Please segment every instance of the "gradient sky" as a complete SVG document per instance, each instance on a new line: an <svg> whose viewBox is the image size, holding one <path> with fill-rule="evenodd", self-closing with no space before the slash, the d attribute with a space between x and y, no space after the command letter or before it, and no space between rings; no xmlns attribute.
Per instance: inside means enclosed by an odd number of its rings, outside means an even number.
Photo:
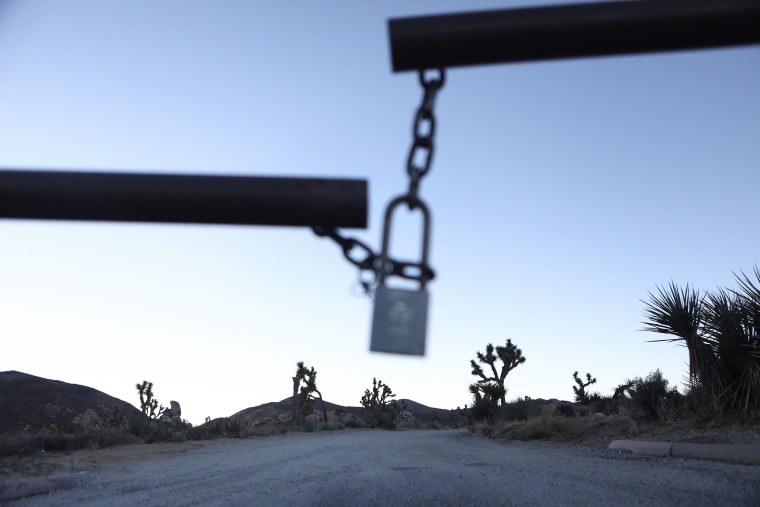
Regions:
<svg viewBox="0 0 760 507"><path fill-rule="evenodd" d="M687 350L674 344L647 342L660 336L640 331L647 292L671 281L704 289L734 285L734 272L751 273L760 252L756 221L760 211L760 47L752 47L452 69L437 102L437 149L433 166L420 191L433 210L432 263L438 276L432 283L427 357L419 358L369 353L371 301L356 292L357 273L334 244L302 228L177 225L0 220L0 371L13 370L90 386L137 405L136 383L149 379L160 402L179 401L192 424L288 396L297 360L318 369L318 385L328 401L355 406L376 375L400 396L445 409L469 403L470 359L488 343L501 344L511 337L528 359L507 377L508 396L572 399L572 372L593 373L604 395L628 378L660 368L672 384L680 384L686 372ZM389 2L103 1L4 1L0 7L0 168L366 178L370 186L370 228L345 232L379 247L383 206L406 188L405 162L411 140L411 120L422 95L415 73L392 74L386 22L394 17L546 4L528 1ZM419 216L399 214L393 254L412 258L419 249Z"/></svg>

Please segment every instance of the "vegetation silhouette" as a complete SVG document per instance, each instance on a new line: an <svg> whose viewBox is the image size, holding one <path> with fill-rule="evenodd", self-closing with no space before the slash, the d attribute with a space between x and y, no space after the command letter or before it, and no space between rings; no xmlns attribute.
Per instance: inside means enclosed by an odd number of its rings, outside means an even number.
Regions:
<svg viewBox="0 0 760 507"><path fill-rule="evenodd" d="M680 289L672 280L667 287L657 287L657 293L649 293L649 300L645 302L645 331L667 334L675 337L652 341L679 342L687 347L689 356L689 394L694 405L704 416L747 415L760 413L760 270L755 266L754 272L756 283L743 273L736 275L738 289L721 288L703 293L687 285Z"/></svg>

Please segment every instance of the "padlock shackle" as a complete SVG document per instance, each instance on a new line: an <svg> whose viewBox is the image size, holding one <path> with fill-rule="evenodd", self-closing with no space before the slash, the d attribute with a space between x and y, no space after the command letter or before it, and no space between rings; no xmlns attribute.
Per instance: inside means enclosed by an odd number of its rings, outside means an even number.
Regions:
<svg viewBox="0 0 760 507"><path fill-rule="evenodd" d="M430 239L431 221L431 215L428 207L422 200L415 196L404 194L393 199L388 205L385 212L382 242L382 248L380 254L380 264L378 268L378 281L380 286L384 286L386 277L393 273L393 266L389 260L390 236L392 219L393 213L397 207L403 204L409 205L410 210L420 209L423 216L423 233L421 259L420 263L411 264L420 267L420 273L419 277L414 277L401 275L402 277L417 279L420 283L420 290L424 290L427 282L431 276L426 274L428 260Z"/></svg>

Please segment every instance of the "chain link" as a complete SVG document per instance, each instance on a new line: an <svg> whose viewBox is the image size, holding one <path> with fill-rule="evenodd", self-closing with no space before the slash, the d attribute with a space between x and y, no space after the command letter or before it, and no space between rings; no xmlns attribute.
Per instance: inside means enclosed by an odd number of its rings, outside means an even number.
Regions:
<svg viewBox="0 0 760 507"><path fill-rule="evenodd" d="M388 276L398 276L406 279L420 281L423 286L425 282L434 278L435 272L424 262L406 262L386 257L384 264L380 255L376 254L368 245L357 239L343 236L334 226L313 226L313 230L319 237L328 237L339 245L345 258L359 269L359 283L367 295L372 296L381 278L381 269L383 279ZM410 210L425 206L418 196L421 179L430 171L434 148L435 121L434 110L437 93L442 88L445 81L445 69L438 69L438 77L426 78L424 69L419 72L419 80L424 90L422 102L415 115L413 127L413 141L407 160L407 173L409 177L409 192L403 197ZM424 163L417 166L417 158L423 156ZM371 278L367 278L366 274L371 274Z"/></svg>
<svg viewBox="0 0 760 507"><path fill-rule="evenodd" d="M367 294L372 294L378 282L379 271L382 269L380 255L374 253L368 245L357 239L342 236L335 227L315 226L311 228L319 237L329 237L341 247L344 256L348 261L359 269L359 283ZM397 276L411 280L430 280L434 278L435 274L432 268L420 262L408 262L387 258L385 265L385 276ZM359 250L365 253L363 257L357 257L352 253ZM366 272L372 272L372 278L366 278Z"/></svg>
<svg viewBox="0 0 760 507"><path fill-rule="evenodd" d="M378 279L376 267L378 263L378 257L367 244L355 238L350 238L342 236L335 227L327 226L315 226L311 228L319 237L329 237L339 245L342 250L344 256L348 261L359 269L358 282L366 294L373 295ZM363 257L355 257L354 251L360 251L364 253ZM370 277L364 274L371 271Z"/></svg>
<svg viewBox="0 0 760 507"><path fill-rule="evenodd" d="M408 195L410 199L410 210L414 207L412 203L417 199L420 181L430 171L434 149L434 140L436 122L434 112L435 103L438 91L442 88L445 81L445 73L443 69L438 69L439 78L426 79L424 70L419 72L419 80L424 90L423 100L415 115L413 126L413 140L407 160L407 173L410 179ZM419 156L423 157L424 162L421 166L416 164Z"/></svg>

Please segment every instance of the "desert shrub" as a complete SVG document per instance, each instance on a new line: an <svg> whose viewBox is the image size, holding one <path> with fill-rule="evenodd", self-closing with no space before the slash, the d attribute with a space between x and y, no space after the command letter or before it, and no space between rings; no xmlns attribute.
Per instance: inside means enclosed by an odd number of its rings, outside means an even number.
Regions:
<svg viewBox="0 0 760 507"><path fill-rule="evenodd" d="M530 424L526 425L526 439L543 439L556 437L561 434L565 423L563 419L559 419L554 417L556 413L556 406L552 405L547 405L541 408L539 416L529 420Z"/></svg>
<svg viewBox="0 0 760 507"><path fill-rule="evenodd" d="M256 436L261 437L286 434L290 428L289 424L266 423L262 424L258 424L254 426L249 426L243 429L241 433L241 437Z"/></svg>
<svg viewBox="0 0 760 507"><path fill-rule="evenodd" d="M212 420L206 424L208 433L210 437L219 437L223 435L225 431L226 426L225 422L226 418L217 418Z"/></svg>
<svg viewBox="0 0 760 507"><path fill-rule="evenodd" d="M422 413L421 417L421 421L424 422L431 422L436 421L440 422L438 413L436 412L427 411L427 412Z"/></svg>
<svg viewBox="0 0 760 507"><path fill-rule="evenodd" d="M467 424L468 412L468 407L466 406L463 408L458 407L450 410L448 423L450 427L454 428L458 428L463 425Z"/></svg>
<svg viewBox="0 0 760 507"><path fill-rule="evenodd" d="M385 429L395 429L397 421L397 410L392 407L394 406L388 406L382 408L374 413L371 417L372 424L373 426Z"/></svg>
<svg viewBox="0 0 760 507"><path fill-rule="evenodd" d="M364 428L365 426L364 422L359 419L357 419L351 418L345 422L345 427L351 429L355 429Z"/></svg>
<svg viewBox="0 0 760 507"><path fill-rule="evenodd" d="M595 392L588 395L589 402L588 404L590 415L601 413L605 415L612 415L618 413L618 402L610 396L604 396L597 392Z"/></svg>
<svg viewBox="0 0 760 507"><path fill-rule="evenodd" d="M39 435L35 438L31 439L29 443L35 447L39 447L41 451L50 452L58 452L83 449L87 446L88 439L86 435L80 433L68 435L62 434L55 434Z"/></svg>
<svg viewBox="0 0 760 507"><path fill-rule="evenodd" d="M724 416L757 417L760 413L760 335L758 324L760 320L760 269L755 267L754 272L757 283L743 273L736 275L738 289L719 289L715 291L702 293L687 285L683 289L671 282L668 287L657 287L657 294L650 293L649 302L645 302L645 330L669 335L673 337L658 341L680 341L687 347L689 354L689 397L695 411L705 417Z"/></svg>
<svg viewBox="0 0 760 507"><path fill-rule="evenodd" d="M90 436L91 442L95 444L97 448L106 448L133 443L138 441L135 437L125 430L109 429L103 429L92 432Z"/></svg>
<svg viewBox="0 0 760 507"><path fill-rule="evenodd" d="M208 430L204 425L189 428L186 432L186 439L194 441L203 440L210 438Z"/></svg>
<svg viewBox="0 0 760 507"><path fill-rule="evenodd" d="M487 436L494 438L504 438L522 440L561 440L566 432L569 422L566 418L554 417L556 413L556 405L549 404L541 407L537 416L531 417L526 421L513 422L501 421L490 427L483 427L480 431L487 431Z"/></svg>
<svg viewBox="0 0 760 507"><path fill-rule="evenodd" d="M162 442L180 442L188 439L188 435L193 427L190 423L185 420L176 419L166 420L151 420L129 423L129 433L142 439L145 443ZM202 432L201 428L193 431L194 439L198 439Z"/></svg>
<svg viewBox="0 0 760 507"><path fill-rule="evenodd" d="M37 439L41 436L15 435L3 435L0 439L0 457L13 456L18 456L35 452L38 452L44 448L38 443L33 441L33 439Z"/></svg>
<svg viewBox="0 0 760 507"><path fill-rule="evenodd" d="M239 438L244 432L243 424L240 420L232 418L224 417L214 419L207 422L202 425L192 433L195 435L202 435L204 430L208 438L224 437L231 438ZM186 429L185 433L190 433Z"/></svg>
<svg viewBox="0 0 760 507"><path fill-rule="evenodd" d="M576 416L573 406L569 403L565 402L561 402L556 405L556 411L557 415L568 418Z"/></svg>
<svg viewBox="0 0 760 507"><path fill-rule="evenodd" d="M526 420L533 415L539 414L534 402L528 397L523 398L518 398L502 407L500 411L501 417L506 420Z"/></svg>
<svg viewBox="0 0 760 507"><path fill-rule="evenodd" d="M497 420L499 413L499 390L498 386L494 386L493 393L487 385L483 384L471 384L470 391L473 395L473 403L468 407L467 416L468 423L472 426L475 423L488 423L492 424Z"/></svg>
<svg viewBox="0 0 760 507"><path fill-rule="evenodd" d="M373 377L373 385L371 390L367 388L360 402L367 416L371 427L377 427L385 429L395 429L398 416L402 409L394 398L396 396L388 385Z"/></svg>
<svg viewBox="0 0 760 507"><path fill-rule="evenodd" d="M168 426L160 424L151 424L146 425L141 436L143 439L144 443L149 444L157 442L177 442L184 441L185 437L184 431L181 433L172 431Z"/></svg>
<svg viewBox="0 0 760 507"><path fill-rule="evenodd" d="M318 415L312 413L304 418L303 423L305 430L309 432L313 432L319 429L321 424L320 423L320 419Z"/></svg>
<svg viewBox="0 0 760 507"><path fill-rule="evenodd" d="M226 418L226 423L227 425L226 430L227 436L235 438L239 438L243 429L243 425L242 425L241 421L236 418Z"/></svg>
<svg viewBox="0 0 760 507"><path fill-rule="evenodd" d="M7 435L0 438L0 456L24 455L42 452L67 452L85 449L97 449L132 443L136 443L138 439L126 431L114 429L101 429L92 431L73 433L48 433Z"/></svg>
<svg viewBox="0 0 760 507"><path fill-rule="evenodd" d="M675 388L669 388L667 380L663 378L661 371L657 369L642 379L637 377L631 381L632 386L628 390L631 400L639 410L638 417L653 420L671 420L676 416L677 412L685 403L684 397Z"/></svg>

